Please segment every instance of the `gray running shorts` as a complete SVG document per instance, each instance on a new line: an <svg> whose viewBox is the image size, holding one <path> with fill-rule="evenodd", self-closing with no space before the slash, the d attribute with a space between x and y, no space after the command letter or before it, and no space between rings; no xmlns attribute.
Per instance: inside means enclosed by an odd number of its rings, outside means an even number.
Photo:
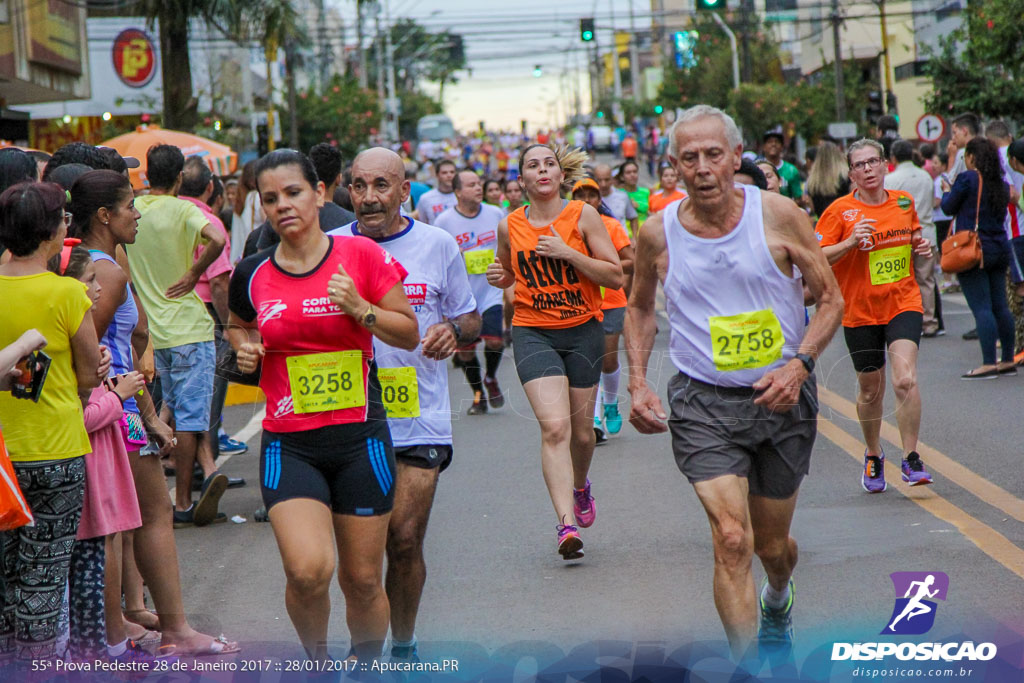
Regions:
<svg viewBox="0 0 1024 683"><path fill-rule="evenodd" d="M811 375L803 385L798 405L787 413L775 413L753 403L755 393L752 389L716 387L679 373L669 381L668 396L670 407L669 427L672 435L673 453L678 467L692 484L730 474L748 478L750 494L773 499L786 499L796 493L804 476L808 473L811 454L815 438L818 407L815 376Z"/></svg>
<svg viewBox="0 0 1024 683"><path fill-rule="evenodd" d="M606 335L618 334L622 333L624 325L624 318L626 307L619 307L621 308L607 309L603 310L604 317L602 323L603 330Z"/></svg>

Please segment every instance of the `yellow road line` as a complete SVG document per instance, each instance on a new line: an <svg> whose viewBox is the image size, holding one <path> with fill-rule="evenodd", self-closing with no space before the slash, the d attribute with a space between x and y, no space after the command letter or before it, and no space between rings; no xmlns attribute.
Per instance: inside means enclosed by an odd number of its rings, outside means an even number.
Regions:
<svg viewBox="0 0 1024 683"><path fill-rule="evenodd" d="M984 502L997 508L1018 521L1024 522L1024 501L982 477L931 446L919 441L917 450L927 464L928 469L939 473L974 495ZM857 417L855 404L833 392L819 386L818 393L820 401L856 423ZM898 428L890 423L882 421L881 438L899 447L901 442Z"/></svg>
<svg viewBox="0 0 1024 683"><path fill-rule="evenodd" d="M1004 566L1019 577L1024 580L1024 551L998 532L951 503L938 494L930 487L911 487L902 482L899 468L888 460L885 465L887 479L890 488L894 488L937 518L954 526L970 541L986 554ZM861 464L863 456L863 446L859 441L825 418L818 416L818 431Z"/></svg>

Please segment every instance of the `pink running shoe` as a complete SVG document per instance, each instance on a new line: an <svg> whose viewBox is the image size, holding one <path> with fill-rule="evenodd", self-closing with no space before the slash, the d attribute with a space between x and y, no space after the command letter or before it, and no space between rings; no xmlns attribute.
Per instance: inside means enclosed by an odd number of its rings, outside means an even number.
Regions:
<svg viewBox="0 0 1024 683"><path fill-rule="evenodd" d="M591 484L588 478L585 487L581 490L574 490L574 515L579 526L586 529L592 525L596 517L596 504L591 494Z"/></svg>
<svg viewBox="0 0 1024 683"><path fill-rule="evenodd" d="M578 532L577 527L570 525L558 525L556 529L558 533L558 551L562 556L564 560L570 560L582 558L584 554L582 550L583 544Z"/></svg>

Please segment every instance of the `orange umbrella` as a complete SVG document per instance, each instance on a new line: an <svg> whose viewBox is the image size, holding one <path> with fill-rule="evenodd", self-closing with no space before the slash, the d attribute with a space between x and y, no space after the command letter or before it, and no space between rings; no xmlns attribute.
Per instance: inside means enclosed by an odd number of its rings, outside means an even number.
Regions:
<svg viewBox="0 0 1024 683"><path fill-rule="evenodd" d="M146 164L146 154L150 147L159 144L167 144L179 147L185 157L200 156L215 174L224 175L234 172L237 166L238 156L230 147L202 137L183 132L163 129L156 125L142 125L137 127L135 132L119 136L101 143L102 146L111 147L123 156L130 156L139 159L140 167L129 171L133 187L141 189L149 186L145 176Z"/></svg>

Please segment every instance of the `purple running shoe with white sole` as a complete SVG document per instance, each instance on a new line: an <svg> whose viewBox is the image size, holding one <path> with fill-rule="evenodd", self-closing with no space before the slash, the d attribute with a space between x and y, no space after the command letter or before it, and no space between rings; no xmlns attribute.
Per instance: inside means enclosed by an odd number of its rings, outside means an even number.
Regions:
<svg viewBox="0 0 1024 683"><path fill-rule="evenodd" d="M862 487L869 493L880 493L885 491L887 487L885 480L884 469L884 464L885 460L884 451L880 456L868 455L865 450L864 467L862 475Z"/></svg>
<svg viewBox="0 0 1024 683"><path fill-rule="evenodd" d="M932 484L932 479L930 474L924 467L923 462L916 451L912 451L901 462L902 480L912 486L927 485Z"/></svg>

